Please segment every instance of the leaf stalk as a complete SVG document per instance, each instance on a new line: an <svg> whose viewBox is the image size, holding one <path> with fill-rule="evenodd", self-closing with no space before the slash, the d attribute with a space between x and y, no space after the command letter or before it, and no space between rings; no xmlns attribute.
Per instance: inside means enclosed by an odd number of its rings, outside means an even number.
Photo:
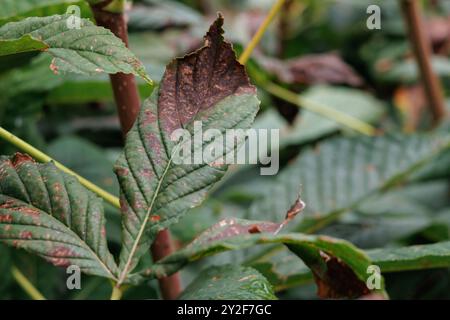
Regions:
<svg viewBox="0 0 450 320"><path fill-rule="evenodd" d="M344 113L338 111L325 105L317 103L288 90L272 82L267 82L261 85L265 90L277 97L309 111L313 112L338 123L354 130L359 133L370 136L375 135L376 129L372 126L356 118Z"/></svg>

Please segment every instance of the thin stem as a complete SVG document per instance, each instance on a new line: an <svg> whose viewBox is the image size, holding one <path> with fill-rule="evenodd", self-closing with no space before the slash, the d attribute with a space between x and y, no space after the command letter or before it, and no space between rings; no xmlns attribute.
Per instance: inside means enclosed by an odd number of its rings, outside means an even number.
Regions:
<svg viewBox="0 0 450 320"><path fill-rule="evenodd" d="M13 266L12 265L11 272L13 277L16 281L27 294L34 300L46 300L45 298L35 287L23 274L17 267Z"/></svg>
<svg viewBox="0 0 450 320"><path fill-rule="evenodd" d="M281 99L320 115L365 135L373 136L376 132L376 129L372 126L356 118L344 113L340 112L325 105L319 104L303 97L280 86L270 82L266 82L261 85L265 90Z"/></svg>
<svg viewBox="0 0 450 320"><path fill-rule="evenodd" d="M405 20L408 28L410 41L413 48L416 60L420 69L422 79L427 97L430 110L433 116L433 124L436 125L441 121L445 114L445 107L444 98L441 85L439 79L432 69L431 60L431 47L430 42L425 33L425 27L420 12L419 1L415 0L401 0L401 5Z"/></svg>
<svg viewBox="0 0 450 320"><path fill-rule="evenodd" d="M63 165L44 153L13 134L1 127L0 128L0 137L7 141L40 162L52 162L61 170L69 174L74 176L78 179L80 183L90 190L95 193L114 206L120 209L119 199L113 195L99 187L94 184Z"/></svg>
<svg viewBox="0 0 450 320"><path fill-rule="evenodd" d="M277 0L275 4L274 4L263 22L249 43L240 57L239 62L244 65L245 65L254 49L261 39L266 30L276 15L281 9L285 1L286 0Z"/></svg>
<svg viewBox="0 0 450 320"><path fill-rule="evenodd" d="M112 292L110 299L111 300L120 300L122 298L123 292L120 287L113 285Z"/></svg>

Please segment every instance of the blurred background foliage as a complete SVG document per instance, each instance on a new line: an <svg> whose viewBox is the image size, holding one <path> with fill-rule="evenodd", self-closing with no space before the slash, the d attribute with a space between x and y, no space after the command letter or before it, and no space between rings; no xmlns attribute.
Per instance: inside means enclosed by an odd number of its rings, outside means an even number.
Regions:
<svg viewBox="0 0 450 320"><path fill-rule="evenodd" d="M430 126L426 101L397 1L353 0L289 0L263 38L248 64L249 76L258 84L260 79L273 81L313 101L372 124L378 133L417 132L426 131ZM26 53L0 58L0 125L48 154L91 181L117 195L118 189L112 166L123 143L108 76L54 75L50 69L50 58L42 54ZM362 202L349 204L337 214L334 209L321 207L320 218L310 211L294 229L344 238L364 249L450 241L450 152L446 151L388 191L381 183L369 190ZM145 65L152 79L159 81L169 60L199 47L202 35L219 10L225 17L225 37L233 43L238 53L248 43L274 2L270 0L143 0L134 2L129 14L130 47ZM282 179L260 176L257 167L233 168L206 202L172 228L177 244L181 246L223 217L232 216L280 220L282 216L270 216L282 196L273 194L275 188L283 183ZM358 135L333 120L299 108L259 88L258 93L262 106L254 126L262 128L279 128L281 133L281 172L293 169L297 156L304 157L300 170L309 171L308 156L324 143L340 137L352 137ZM15 263L48 298L101 299L109 297L110 285L107 280L83 276L83 290L70 292L66 288L64 271L49 265L38 258L2 246L0 250L0 299L27 298L11 277L9 270ZM279 248L262 247L241 252L227 253L189 266L182 274L185 286L206 265L227 261L241 261L254 266L275 283L279 297L288 299L315 298L315 287L310 276L303 276L298 258ZM423 1L427 35L433 46L433 67L442 82L447 104L450 109L450 2L445 0ZM450 269L437 269L386 274L387 291L392 298L450 298ZM313 167L300 183L323 194L356 193L359 186L344 182L330 190L326 179L335 173L332 149L329 154L321 154L323 168ZM0 25L28 16L42 16L65 12L68 4L81 5L83 17L93 17L85 1L41 1L32 11L25 6L18 12L0 11ZM120 218L116 209L107 206L108 232L111 250L117 254L120 247ZM125 292L124 298L157 298L157 283L150 281ZM377 3L382 9L382 30L368 30L366 7ZM350 175L359 160L355 152L338 168L343 176ZM385 165L390 168L400 164L405 154L393 154L385 150ZM138 79L141 96L144 100L152 92L148 85ZM0 140L0 154L11 154L18 150ZM448 116L436 131L448 133L450 128ZM304 196L307 205L314 207L314 200ZM272 207L264 207L264 196ZM334 217L323 224L325 217Z"/></svg>

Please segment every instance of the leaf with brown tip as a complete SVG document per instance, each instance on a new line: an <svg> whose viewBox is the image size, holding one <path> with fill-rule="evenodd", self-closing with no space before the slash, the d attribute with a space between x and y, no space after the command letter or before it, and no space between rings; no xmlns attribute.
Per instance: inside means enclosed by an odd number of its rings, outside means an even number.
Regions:
<svg viewBox="0 0 450 320"><path fill-rule="evenodd" d="M115 168L121 188L121 201L123 216L123 248L120 259L121 276L118 283L126 281L127 276L135 267L141 255L147 251L151 243L153 233L167 227L173 223L189 209L198 205L205 199L207 191L225 174L227 167L223 160L227 154L235 151L245 140L240 138L233 146L227 146L212 162L193 164L177 164L173 158L180 145L177 141L172 141L171 136L174 130L184 128L193 137L195 121L202 121L203 130L216 129L222 134L226 129L246 129L250 127L257 112L259 103L256 97L256 89L250 83L243 66L239 64L230 44L224 41L222 34L223 17L220 17L213 23L205 37L205 43L203 47L185 57L176 59L168 65L160 86L142 106L137 122L127 136L125 148L117 162ZM202 150L206 149L210 142L202 142ZM220 134L216 134L213 140Z"/></svg>

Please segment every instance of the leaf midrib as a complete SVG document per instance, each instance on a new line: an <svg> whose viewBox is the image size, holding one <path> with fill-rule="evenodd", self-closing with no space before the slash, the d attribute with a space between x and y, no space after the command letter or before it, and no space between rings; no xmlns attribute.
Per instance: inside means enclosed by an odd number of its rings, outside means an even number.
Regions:
<svg viewBox="0 0 450 320"><path fill-rule="evenodd" d="M141 239L147 225L147 221L152 210L157 197L158 197L160 189L167 173L172 163L173 158L172 153L160 179L159 180L150 204L147 210L137 236L133 244L133 246L129 253L127 261L121 273L117 282L117 286L120 286L124 281L128 273L128 269L135 254L138 245Z"/></svg>

